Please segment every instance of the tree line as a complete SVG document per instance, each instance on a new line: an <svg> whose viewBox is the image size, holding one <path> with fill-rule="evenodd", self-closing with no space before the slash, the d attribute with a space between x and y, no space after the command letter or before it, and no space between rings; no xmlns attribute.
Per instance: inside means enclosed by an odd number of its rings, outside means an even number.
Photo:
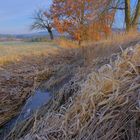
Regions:
<svg viewBox="0 0 140 140"><path fill-rule="evenodd" d="M47 30L52 40L54 39L52 30L55 29L60 33L68 33L72 38L76 40L80 43L85 40L98 40L103 37L107 37L111 32L112 26L114 22L115 16L118 10L120 10L124 12L125 26L126 31L128 32L132 30L137 30L139 25L140 9L140 0L88 0L53 0L52 4L49 10L44 10L40 9L35 12L33 17L34 21L31 27L31 29L38 29ZM135 7L132 7L132 3L134 4L135 1Z"/></svg>

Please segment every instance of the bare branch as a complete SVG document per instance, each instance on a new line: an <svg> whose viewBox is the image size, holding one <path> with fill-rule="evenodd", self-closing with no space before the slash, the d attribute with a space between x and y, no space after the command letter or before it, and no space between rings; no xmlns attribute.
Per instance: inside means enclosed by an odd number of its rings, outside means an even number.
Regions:
<svg viewBox="0 0 140 140"><path fill-rule="evenodd" d="M110 7L110 9L123 10L125 10L125 7Z"/></svg>
<svg viewBox="0 0 140 140"><path fill-rule="evenodd" d="M43 10L39 10L35 12L33 16L33 19L34 21L30 28L32 30L39 30L39 29L43 30L47 30L50 35L51 39L53 39L52 29L52 25L53 21L50 15L45 13L47 12L46 11L44 12Z"/></svg>

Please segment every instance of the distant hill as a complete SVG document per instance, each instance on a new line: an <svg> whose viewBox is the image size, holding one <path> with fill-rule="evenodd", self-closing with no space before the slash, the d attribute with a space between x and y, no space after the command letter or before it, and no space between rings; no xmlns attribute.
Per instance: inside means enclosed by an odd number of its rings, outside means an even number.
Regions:
<svg viewBox="0 0 140 140"><path fill-rule="evenodd" d="M43 31L41 32L37 32L25 34L0 34L0 41L13 41L24 40L28 39L41 38L45 37L49 38L49 35L47 31ZM68 38L68 34L65 33L63 34L58 33L56 30L53 30L53 33L55 38L63 36L67 36ZM115 32L124 32L124 29L116 28L112 28L112 31Z"/></svg>
<svg viewBox="0 0 140 140"><path fill-rule="evenodd" d="M17 38L30 38L43 37L49 37L49 35L47 31L45 32L46 31L42 32L38 32L27 34L25 34L13 35ZM60 36L60 35L57 31L53 31L54 36Z"/></svg>
<svg viewBox="0 0 140 140"><path fill-rule="evenodd" d="M112 28L112 31L115 32L124 32L126 30L123 28Z"/></svg>
<svg viewBox="0 0 140 140"><path fill-rule="evenodd" d="M49 39L49 35L47 31L46 32L44 31L42 32L38 32L26 34L0 34L0 41L11 40L18 40L35 38L48 37ZM55 37L57 37L62 36L62 35L58 33L58 32L54 30L53 33Z"/></svg>

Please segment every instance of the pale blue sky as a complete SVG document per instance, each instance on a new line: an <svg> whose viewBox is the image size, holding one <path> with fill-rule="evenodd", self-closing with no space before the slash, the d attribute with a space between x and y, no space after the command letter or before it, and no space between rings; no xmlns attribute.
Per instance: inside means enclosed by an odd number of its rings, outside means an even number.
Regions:
<svg viewBox="0 0 140 140"><path fill-rule="evenodd" d="M0 0L0 33L18 33L16 34L24 33L28 33L30 32L29 27L32 22L32 18L31 20L32 15L36 9L41 8L46 8L50 6L51 0Z"/></svg>
<svg viewBox="0 0 140 140"><path fill-rule="evenodd" d="M31 32L29 29L30 24L31 26L32 20L31 18L35 10L39 8L49 8L49 7L52 2L52 0L0 0L0 34L2 33L6 34L6 33L10 34L9 33L13 34L14 33L19 34L23 33L27 33ZM121 11L119 11L116 16L116 21L115 19L114 27L116 27L123 28L124 26L124 21L123 23L124 17L124 13ZM134 7L134 6L137 1L138 0L131 0L132 4L132 7Z"/></svg>

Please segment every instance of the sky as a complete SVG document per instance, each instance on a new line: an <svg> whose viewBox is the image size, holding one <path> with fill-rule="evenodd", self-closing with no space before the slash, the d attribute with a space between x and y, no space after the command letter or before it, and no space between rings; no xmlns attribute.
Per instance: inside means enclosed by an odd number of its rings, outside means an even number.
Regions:
<svg viewBox="0 0 140 140"><path fill-rule="evenodd" d="M32 16L35 10L41 8L48 8L50 6L51 2L51 0L0 0L0 34L17 34L30 33L29 26L31 25L32 21Z"/></svg>
<svg viewBox="0 0 140 140"><path fill-rule="evenodd" d="M29 28L32 22L32 16L35 10L41 8L43 8L48 9L52 2L52 0L0 0L0 34L20 34L29 33L31 32ZM124 26L124 12L120 11L118 12L117 12L115 20L113 27L118 28L123 28ZM132 7L134 6L137 0L131 0Z"/></svg>

